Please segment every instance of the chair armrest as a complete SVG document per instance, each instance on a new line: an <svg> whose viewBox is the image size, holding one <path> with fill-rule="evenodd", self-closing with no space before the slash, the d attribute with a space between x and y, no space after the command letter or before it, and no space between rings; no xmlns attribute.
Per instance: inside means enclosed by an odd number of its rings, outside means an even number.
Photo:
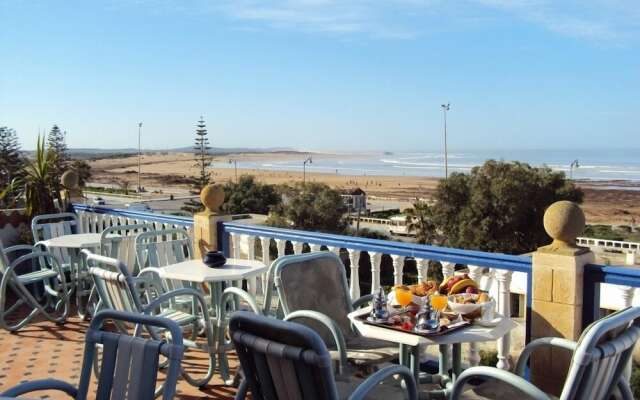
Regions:
<svg viewBox="0 0 640 400"><path fill-rule="evenodd" d="M338 325L329 317L319 312L311 310L297 310L285 316L284 320L289 321L297 319L311 319L321 323L328 329L334 338L339 356L338 375L342 375L346 369L347 362L346 343L343 335Z"/></svg>
<svg viewBox="0 0 640 400"><path fill-rule="evenodd" d="M1 393L2 396L15 397L28 393L36 391L53 390L61 391L75 399L78 394L77 388L66 382L54 379L43 379L23 383L13 387Z"/></svg>
<svg viewBox="0 0 640 400"><path fill-rule="evenodd" d="M379 384L386 379L394 375L400 375L404 380L409 400L418 400L417 385L412 373L406 366L393 365L382 369L367 378L363 383L359 385L353 393L349 396L349 400L362 400L368 395L370 391L376 388L378 384Z"/></svg>
<svg viewBox="0 0 640 400"><path fill-rule="evenodd" d="M7 255L10 253L17 251L26 251L30 252L34 251L34 246L26 245L13 245L15 246L11 246L4 249L3 252Z"/></svg>
<svg viewBox="0 0 640 400"><path fill-rule="evenodd" d="M353 309L357 309L374 300L374 295L372 294L368 294L362 296L354 301L353 301L352 305Z"/></svg>
<svg viewBox="0 0 640 400"><path fill-rule="evenodd" d="M225 305L229 299L235 296L246 302L250 308L255 314L262 315L262 312L256 301L254 296L242 289L237 287L228 287L223 291L218 308L218 315L223 317L223 309Z"/></svg>
<svg viewBox="0 0 640 400"><path fill-rule="evenodd" d="M470 379L479 377L482 378L488 378L502 382L521 391L531 398L537 400L551 400L548 395L523 378L510 372L491 367L473 367L462 372L456 381L453 387L450 399L455 400L460 399L463 393L464 386Z"/></svg>
<svg viewBox="0 0 640 400"><path fill-rule="evenodd" d="M518 360L514 371L517 376L524 377L525 369L528 361L531 355L536 349L544 347L556 347L565 349L573 352L577 347L577 343L568 339L552 337L546 337L534 340L527 344L521 354Z"/></svg>
<svg viewBox="0 0 640 400"><path fill-rule="evenodd" d="M41 259L45 258L50 260L52 268L56 269L59 274L62 274L59 263L56 257L50 252L36 250L29 253L21 256L17 258L11 262L8 269L13 270L24 262L35 259ZM44 269L47 267L42 267L42 263L40 269Z"/></svg>

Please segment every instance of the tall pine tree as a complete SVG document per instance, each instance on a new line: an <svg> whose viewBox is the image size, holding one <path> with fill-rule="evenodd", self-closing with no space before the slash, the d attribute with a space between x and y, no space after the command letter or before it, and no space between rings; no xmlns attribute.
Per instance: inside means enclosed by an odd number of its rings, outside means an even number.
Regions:
<svg viewBox="0 0 640 400"><path fill-rule="evenodd" d="M195 180L195 189L199 191L207 185L210 181L210 173L208 169L212 159L209 153L210 148L209 144L208 133L205 122L202 116L198 122L196 132L195 144L194 148L195 152L196 167L198 168L199 175Z"/></svg>
<svg viewBox="0 0 640 400"><path fill-rule="evenodd" d="M3 194L0 199L0 206L5 207L9 207L14 205L18 197L17 189L19 184L18 183L23 177L24 160L22 156L21 151L16 132L8 127L0 127L0 191Z"/></svg>
<svg viewBox="0 0 640 400"><path fill-rule="evenodd" d="M51 172L52 177L55 182L59 183L61 176L64 172L69 162L68 149L66 143L66 132L62 132L58 126L54 125L48 135L47 142L47 149L51 154L52 159Z"/></svg>

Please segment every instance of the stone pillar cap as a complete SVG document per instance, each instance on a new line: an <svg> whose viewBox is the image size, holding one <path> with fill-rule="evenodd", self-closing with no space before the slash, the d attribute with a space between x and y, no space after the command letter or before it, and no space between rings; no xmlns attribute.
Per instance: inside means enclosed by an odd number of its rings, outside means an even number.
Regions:
<svg viewBox="0 0 640 400"><path fill-rule="evenodd" d="M549 206L544 215L543 221L544 227L547 233L553 240L552 244L541 248L541 250L559 253L566 253L577 254L584 253L587 249L576 246L576 239L583 231L585 227L585 217L584 213L577 203L569 201L558 201Z"/></svg>
<svg viewBox="0 0 640 400"><path fill-rule="evenodd" d="M202 189L200 194L200 198L202 203L205 207L205 213L214 214L220 213L220 208L224 202L225 196L223 188L219 185L209 184Z"/></svg>
<svg viewBox="0 0 640 400"><path fill-rule="evenodd" d="M70 189L77 189L79 184L79 176L76 170L67 170L62 174L61 179L61 183L65 188Z"/></svg>

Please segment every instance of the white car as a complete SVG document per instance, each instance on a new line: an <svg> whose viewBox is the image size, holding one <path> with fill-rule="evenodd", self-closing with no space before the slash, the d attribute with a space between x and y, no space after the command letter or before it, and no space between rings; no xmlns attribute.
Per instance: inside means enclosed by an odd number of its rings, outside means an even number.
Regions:
<svg viewBox="0 0 640 400"><path fill-rule="evenodd" d="M92 202L94 204L92 205L101 206L106 205L106 204L105 200L101 197L95 197Z"/></svg>

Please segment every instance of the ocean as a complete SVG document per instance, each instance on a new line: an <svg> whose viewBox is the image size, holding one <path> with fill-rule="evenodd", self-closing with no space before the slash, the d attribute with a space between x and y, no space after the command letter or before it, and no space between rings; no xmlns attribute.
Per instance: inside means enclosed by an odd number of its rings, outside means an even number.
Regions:
<svg viewBox="0 0 640 400"><path fill-rule="evenodd" d="M555 170L565 172L568 177L571 173L574 179L600 181L628 181L634 186L640 183L640 149L594 150L498 150L456 151L450 152L448 158L449 172L468 172L488 159L525 162L535 166L545 165ZM444 155L438 152L363 152L351 153L312 154L313 163L306 166L308 172L327 173L350 176L360 175L413 176L444 177ZM242 162L239 167L249 169L288 171L302 171L304 155L300 154L300 160L279 160L278 155L274 153L274 159L257 162ZM234 168L229 163L213 163L212 168ZM571 162L578 160L578 167L570 168Z"/></svg>

